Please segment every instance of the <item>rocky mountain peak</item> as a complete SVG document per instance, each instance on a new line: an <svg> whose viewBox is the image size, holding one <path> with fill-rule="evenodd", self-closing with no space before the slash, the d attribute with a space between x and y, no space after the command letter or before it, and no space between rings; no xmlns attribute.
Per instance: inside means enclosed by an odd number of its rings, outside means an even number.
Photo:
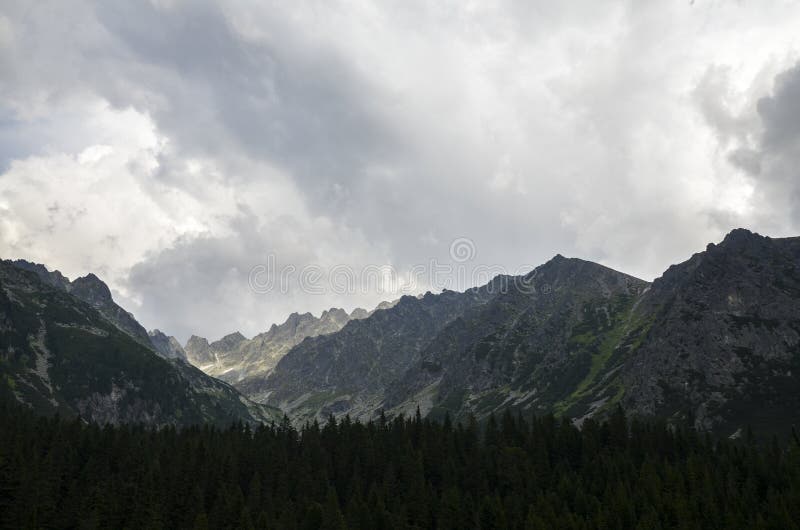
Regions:
<svg viewBox="0 0 800 530"><path fill-rule="evenodd" d="M85 276L75 279L72 283L72 293L81 298L96 304L106 304L114 301L111 292L107 285L94 274L90 273Z"/></svg>
<svg viewBox="0 0 800 530"><path fill-rule="evenodd" d="M564 288L572 293L579 293L600 292L608 294L620 290L635 294L644 289L648 283L638 278L617 271L597 263L577 258L567 258L558 254L547 262L533 270L524 277L524 282L531 287L524 292L534 292L542 294L549 294Z"/></svg>
<svg viewBox="0 0 800 530"><path fill-rule="evenodd" d="M307 321L314 320L315 318L310 312L300 313L296 312L292 312L287 318L283 325L289 325L295 327L301 323Z"/></svg>
<svg viewBox="0 0 800 530"><path fill-rule="evenodd" d="M736 282L741 283L743 277L753 286L771 281L776 272L769 264L780 262L795 264L800 253L800 238L775 239L763 236L745 229L739 228L732 231L718 244L709 244L705 251L697 253L684 262L669 267L662 276L654 281L652 298L665 290L675 290L681 286L694 285L696 290L706 290L735 278ZM789 268L796 268L796 264Z"/></svg>
<svg viewBox="0 0 800 530"><path fill-rule="evenodd" d="M158 353L169 359L177 358L186 360L186 353L175 337L169 336L157 329L155 329L148 332L151 342Z"/></svg>
<svg viewBox="0 0 800 530"><path fill-rule="evenodd" d="M434 299L435 295L429 291L423 295L419 297L414 296L410 295L404 295L400 297L394 307L401 308L412 306L419 303L420 301L424 301L428 302ZM444 292L441 294L445 294Z"/></svg>
<svg viewBox="0 0 800 530"><path fill-rule="evenodd" d="M365 318L370 315L369 314L369 313L366 309L358 307L360 308L355 308L349 315L350 319L361 319Z"/></svg>
<svg viewBox="0 0 800 530"><path fill-rule="evenodd" d="M322 312L319 320L322 326L333 326L342 327L351 319L347 312L340 308L332 308Z"/></svg>
<svg viewBox="0 0 800 530"><path fill-rule="evenodd" d="M397 304L398 301L399 303L399 299L392 301L384 301L378 304L373 312L388 309L392 307Z"/></svg>
<svg viewBox="0 0 800 530"><path fill-rule="evenodd" d="M215 358L207 339L194 335L192 335L185 344L183 348L189 361L196 366L201 367L214 362Z"/></svg>
<svg viewBox="0 0 800 530"><path fill-rule="evenodd" d="M735 228L728 233L720 244L722 245L729 244L735 244L753 240L762 240L767 238L744 228Z"/></svg>
<svg viewBox="0 0 800 530"><path fill-rule="evenodd" d="M70 286L70 280L57 270L50 271L42 264L30 262L22 259L18 259L11 262L13 266L36 273L40 280L49 285L60 289L68 291Z"/></svg>
<svg viewBox="0 0 800 530"><path fill-rule="evenodd" d="M347 317L348 315L344 309L340 308L332 308L325 310L321 313L320 319L328 318L337 318L342 316Z"/></svg>
<svg viewBox="0 0 800 530"><path fill-rule="evenodd" d="M44 265L32 263L24 260L17 260L9 263L17 268L34 272L44 284L66 292L89 304L100 312L103 317L141 344L149 348L153 347L147 331L137 322L133 316L114 302L111 292L107 285L94 274L90 273L71 282L58 271L50 272Z"/></svg>
<svg viewBox="0 0 800 530"><path fill-rule="evenodd" d="M735 229L723 241L668 269L653 285L643 298L640 310L650 313L655 322L639 350L637 362L628 366L627 394L623 404L648 414L667 412L679 401L695 415L695 425L707 429L725 428L732 432L748 423L774 429L769 417L796 414L797 394L785 390L796 386L795 376L800 348L800 321L797 317L800 297L800 238L773 239L742 229ZM756 395L761 403L770 402L770 414L751 404Z"/></svg>
<svg viewBox="0 0 800 530"><path fill-rule="evenodd" d="M209 374L231 383L242 384L241 381L261 375L267 375L279 360L293 347L307 338L336 332L343 328L351 319L347 312L340 308L332 308L322 312L319 319L309 312L302 313L292 312L282 324L272 324L267 332L261 333L249 340L238 331L210 344L201 342L198 337L194 344L187 344L186 351L190 362L199 366Z"/></svg>
<svg viewBox="0 0 800 530"><path fill-rule="evenodd" d="M210 346L206 338L200 337L196 335L191 335L184 347L188 349L189 348L206 347Z"/></svg>
<svg viewBox="0 0 800 530"><path fill-rule="evenodd" d="M237 347L238 345L247 340L247 338L238 331L226 335L217 341L210 344L210 348L218 350L229 350Z"/></svg>
<svg viewBox="0 0 800 530"><path fill-rule="evenodd" d="M150 337L144 327L140 325L130 313L115 303L110 290L106 284L92 272L71 282L69 292L73 295L91 305L119 328L147 347L153 347Z"/></svg>
<svg viewBox="0 0 800 530"><path fill-rule="evenodd" d="M737 228L728 233L723 240L717 245L710 244L707 248L705 253L712 254L728 253L749 254L756 256L763 252L769 252L769 249L774 246L773 239L761 235L742 228Z"/></svg>

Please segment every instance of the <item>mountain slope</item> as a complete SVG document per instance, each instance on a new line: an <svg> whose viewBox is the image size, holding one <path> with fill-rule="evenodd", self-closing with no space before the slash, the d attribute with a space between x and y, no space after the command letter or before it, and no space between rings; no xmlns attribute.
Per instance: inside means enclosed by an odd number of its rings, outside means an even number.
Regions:
<svg viewBox="0 0 800 530"><path fill-rule="evenodd" d="M391 414L412 414L418 406L423 414L441 418L446 413L462 420L473 414L480 419L506 409L535 414L554 413L581 423L586 417L607 415L618 403L634 414L660 417L735 437L749 424L764 432L785 432L792 423L800 423L800 238L772 239L739 229L732 232L720 243L669 269L652 284L590 262L557 256L525 277L499 277L483 287L465 292L403 298L397 306L345 326L340 332L304 341L292 349L250 396L283 409L297 421L334 414L370 419L381 409Z"/></svg>
<svg viewBox="0 0 800 530"><path fill-rule="evenodd" d="M110 322L140 343L148 347L152 345L150 336L144 327L140 325L130 313L115 303L108 286L92 273L71 281L58 271L49 271L44 265L33 263L23 260L16 260L11 263L15 266L35 273L42 282L58 289L62 290L87 303L97 310Z"/></svg>
<svg viewBox="0 0 800 530"><path fill-rule="evenodd" d="M622 377L626 390L622 403L628 409L639 414L669 417L693 422L697 427L735 435L750 425L762 432L781 432L800 420L800 238L772 239L740 229L732 232L718 245L711 245L685 262L669 268L644 296L639 311L654 324L625 368Z"/></svg>
<svg viewBox="0 0 800 530"><path fill-rule="evenodd" d="M438 295L428 293L424 298L404 297L395 307L346 326L338 333L299 344L281 360L259 393L247 393L256 399L279 407L299 421L312 417L323 418L330 414L371 418L380 410L411 415L418 406L422 413L442 417L446 412L462 420L471 414L482 417L510 406L536 413L550 412L582 388L585 380L596 377L609 359L609 351L622 339L630 310L648 283L590 262L558 256L525 277L499 276L484 286L459 293L448 291Z"/></svg>
<svg viewBox="0 0 800 530"><path fill-rule="evenodd" d="M498 293L485 304L472 308L445 328L423 349L418 361L388 392L386 404L387 409L408 413L419 406L423 412L441 416L446 412L463 420L471 413L480 418L510 407L525 412L546 413L558 410L590 381L602 374L613 361L610 354L630 328L629 311L648 283L591 262L557 256L524 277L506 279Z"/></svg>
<svg viewBox="0 0 800 530"><path fill-rule="evenodd" d="M1 261L0 269L0 393L18 400L45 414L56 412L102 423L142 423L153 426L198 424L207 422L223 425L235 421L267 421L277 417L270 409L250 403L227 384L214 380L183 361L164 359L113 323L90 304L70 294L60 286L42 281L41 274L20 268L10 262Z"/></svg>
<svg viewBox="0 0 800 530"><path fill-rule="evenodd" d="M446 291L438 296L429 293L422 297L405 296L388 309L377 310L367 318L350 321L339 332L306 339L288 352L279 362L270 376L257 387L242 388L245 394L260 402L266 402L279 407L300 421L309 418L325 418L330 414L349 414L354 417L364 419L374 416L382 407L386 390L396 380L402 376L414 361L418 352L450 322L462 314L471 306L485 302L491 295L485 291L471 290L464 293Z"/></svg>

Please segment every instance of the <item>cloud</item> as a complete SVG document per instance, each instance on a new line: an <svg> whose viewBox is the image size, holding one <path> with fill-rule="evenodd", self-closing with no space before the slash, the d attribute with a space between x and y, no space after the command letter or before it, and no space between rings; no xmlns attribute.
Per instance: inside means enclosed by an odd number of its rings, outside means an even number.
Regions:
<svg viewBox="0 0 800 530"><path fill-rule="evenodd" d="M800 62L792 68L775 77L775 87L772 94L763 98L758 101L758 113L761 118L763 129L760 144L754 151L741 150L734 153L732 158L741 167L754 176L758 187L763 190L777 226L789 224L795 230L800 229ZM785 212L790 218L787 224L781 217Z"/></svg>
<svg viewBox="0 0 800 530"><path fill-rule="evenodd" d="M792 68L776 76L773 94L760 99L757 106L758 111L764 126L764 132L762 140L763 147L768 150L781 150L797 143L800 138L800 62Z"/></svg>
<svg viewBox="0 0 800 530"><path fill-rule="evenodd" d="M0 10L0 253L44 261L75 276L93 270L109 279L116 295L149 327L215 336L237 328L252 335L292 311L373 304L377 295L252 294L246 273L273 254L285 265L391 265L401 272L432 259L447 261L450 242L462 236L474 241L478 254L468 265L501 265L511 269L544 261L556 252L593 259L649 279L738 224L779 234L796 227L796 191L791 184L794 84L780 80L765 103L757 104L777 72L798 59L793 46L798 5L703 2L601 3L463 2L219 2L168 0L141 2L67 0L60 2L4 2Z"/></svg>
<svg viewBox="0 0 800 530"><path fill-rule="evenodd" d="M752 219L772 233L778 235L794 235L800 226L800 138L800 62L777 73L767 76L771 86L764 87L757 91L750 90L745 98L737 105L726 105L712 101L710 96L702 101L707 120L717 131L726 161L730 164L731 169L738 170L740 178L745 178L751 188ZM708 84L717 83L723 90L727 85L727 75L723 72L709 72L707 78Z"/></svg>
<svg viewBox="0 0 800 530"><path fill-rule="evenodd" d="M762 189L766 197L766 201L777 217L776 224L784 224L780 214L788 213L793 230L800 230L800 62L792 68L776 76L773 93L759 100L756 108L763 124L763 132L758 146L754 151L741 150L734 153L734 162L754 176L758 187Z"/></svg>
<svg viewBox="0 0 800 530"><path fill-rule="evenodd" d="M47 153L12 161L0 180L0 239L4 255L27 256L48 263L60 263L64 256L71 256L74 265L69 272L91 270L118 280L136 259L159 243L152 234L168 235L172 227L147 195L141 193L140 181L156 166L155 153L160 143L152 122L145 116L134 111L114 111L102 102L95 101L70 110L64 109L47 124L40 124L41 129L66 127L74 134L100 143L82 146L74 151L62 151L58 145L50 145Z"/></svg>

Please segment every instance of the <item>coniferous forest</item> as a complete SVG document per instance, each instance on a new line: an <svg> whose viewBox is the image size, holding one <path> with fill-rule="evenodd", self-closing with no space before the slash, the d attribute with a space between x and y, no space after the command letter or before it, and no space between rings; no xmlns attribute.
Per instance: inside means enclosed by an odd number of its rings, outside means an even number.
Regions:
<svg viewBox="0 0 800 530"><path fill-rule="evenodd" d="M738 441L719 440L662 424L629 421L620 410L604 423L587 420L580 430L552 417L525 419L507 414L480 426L428 421L417 416L363 424L346 419L296 430L289 423L253 428L239 424L224 430L207 427L156 430L132 426L102 427L73 420L37 417L17 405L4 404L0 412L0 519L3 528L429 528L610 529L707 528L792 529L800 522L800 450L797 443L758 443L751 433Z"/></svg>

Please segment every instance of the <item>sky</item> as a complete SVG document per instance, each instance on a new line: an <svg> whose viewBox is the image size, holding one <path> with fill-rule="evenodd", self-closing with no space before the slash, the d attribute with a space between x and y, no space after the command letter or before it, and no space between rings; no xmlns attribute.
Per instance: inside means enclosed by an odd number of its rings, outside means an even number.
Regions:
<svg viewBox="0 0 800 530"><path fill-rule="evenodd" d="M463 1L278 1L0 1L0 257L38 261L73 278L94 272L109 284L116 300L148 328L159 328L183 341L193 333L213 339L238 329L250 337L296 312L373 306L399 295L468 287L498 272L519 273L558 254L592 260L648 280L740 226L774 237L800 235L800 5L794 1Z"/></svg>

